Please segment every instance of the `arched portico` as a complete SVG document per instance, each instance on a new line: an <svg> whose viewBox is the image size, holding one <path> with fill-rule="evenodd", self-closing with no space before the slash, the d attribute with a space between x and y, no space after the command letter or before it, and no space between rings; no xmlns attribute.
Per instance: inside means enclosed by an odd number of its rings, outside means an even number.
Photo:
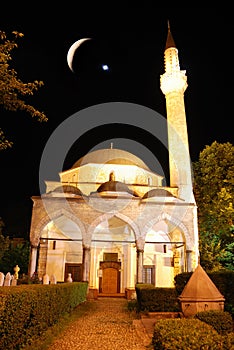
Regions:
<svg viewBox="0 0 234 350"><path fill-rule="evenodd" d="M88 236L91 237L90 274L90 287L98 289L100 293L105 293L113 291L124 293L126 288L134 288L137 279L136 250L136 237L140 235L139 227L128 217L120 213L105 213L94 220L90 226L88 232ZM113 284L109 284L111 280Z"/></svg>
<svg viewBox="0 0 234 350"><path fill-rule="evenodd" d="M29 263L29 274L31 277L36 270L40 278L46 273L51 274L55 274L57 279L62 280L65 278L66 266L65 267L66 261L69 266L69 261L71 261L71 265L78 267L82 265L83 254L82 245L82 241L86 232L85 227L81 220L72 213L62 208L50 214L50 216L46 215L39 221L33 232L30 236L31 238L30 265ZM59 263L63 267L59 269L56 267ZM47 254L49 250L51 254ZM80 269L81 273L82 275L82 269Z"/></svg>

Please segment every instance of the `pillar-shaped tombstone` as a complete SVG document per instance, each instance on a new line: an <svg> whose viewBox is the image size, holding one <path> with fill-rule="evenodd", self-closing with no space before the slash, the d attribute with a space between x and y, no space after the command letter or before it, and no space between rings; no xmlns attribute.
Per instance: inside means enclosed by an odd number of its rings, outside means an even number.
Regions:
<svg viewBox="0 0 234 350"><path fill-rule="evenodd" d="M15 279L17 280L19 276L18 277L19 270L20 272L20 268L17 264L14 268L15 273L14 274Z"/></svg>
<svg viewBox="0 0 234 350"><path fill-rule="evenodd" d="M11 281L12 277L10 273L11 272L8 272L5 277L4 284L4 286L10 286L11 285Z"/></svg>
<svg viewBox="0 0 234 350"><path fill-rule="evenodd" d="M73 282L72 276L71 273L68 273L68 278L67 276L66 282L70 283Z"/></svg>
<svg viewBox="0 0 234 350"><path fill-rule="evenodd" d="M49 284L49 275L47 274L46 273L43 277L43 284Z"/></svg>
<svg viewBox="0 0 234 350"><path fill-rule="evenodd" d="M15 275L13 275L11 281L11 286L16 286L17 284L17 277L16 279Z"/></svg>
<svg viewBox="0 0 234 350"><path fill-rule="evenodd" d="M55 275L53 274L52 273L50 280L50 284L57 284L57 279Z"/></svg>
<svg viewBox="0 0 234 350"><path fill-rule="evenodd" d="M4 273L0 272L0 287L4 285L4 281L5 277Z"/></svg>

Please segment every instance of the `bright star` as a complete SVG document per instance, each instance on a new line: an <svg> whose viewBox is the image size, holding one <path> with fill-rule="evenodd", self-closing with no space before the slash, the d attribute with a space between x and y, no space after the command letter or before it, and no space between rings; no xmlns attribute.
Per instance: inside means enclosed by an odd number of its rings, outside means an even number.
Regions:
<svg viewBox="0 0 234 350"><path fill-rule="evenodd" d="M108 71L109 70L109 66L105 64L104 65L103 63L102 68L104 71Z"/></svg>

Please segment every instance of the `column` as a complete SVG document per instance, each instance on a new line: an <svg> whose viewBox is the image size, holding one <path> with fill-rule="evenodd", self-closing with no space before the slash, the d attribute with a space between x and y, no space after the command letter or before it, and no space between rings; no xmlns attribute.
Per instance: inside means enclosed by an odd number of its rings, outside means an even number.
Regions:
<svg viewBox="0 0 234 350"><path fill-rule="evenodd" d="M143 256L144 250L142 249L137 249L137 283L143 283Z"/></svg>
<svg viewBox="0 0 234 350"><path fill-rule="evenodd" d="M33 273L36 272L36 268L37 254L37 248L39 247L31 245L30 254L29 272L29 276L32 277Z"/></svg>
<svg viewBox="0 0 234 350"><path fill-rule="evenodd" d="M83 246L83 281L85 281L89 282L90 263L90 247L86 246Z"/></svg>
<svg viewBox="0 0 234 350"><path fill-rule="evenodd" d="M192 250L186 250L187 266L187 272L191 272L192 270Z"/></svg>

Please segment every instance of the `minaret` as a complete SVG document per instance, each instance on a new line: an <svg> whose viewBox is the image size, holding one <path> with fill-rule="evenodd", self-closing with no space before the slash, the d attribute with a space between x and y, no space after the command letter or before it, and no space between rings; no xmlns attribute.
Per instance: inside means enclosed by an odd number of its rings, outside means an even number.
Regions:
<svg viewBox="0 0 234 350"><path fill-rule="evenodd" d="M186 71L180 70L178 51L176 47L170 30L170 26L168 21L168 33L164 55L165 73L160 78L160 87L166 99L167 122L168 128L169 167L170 175L170 187L178 187L179 197L187 202L194 202L194 199L192 187L191 164L189 152L189 148L188 139L186 118L184 102L184 93L187 87L187 82Z"/></svg>

